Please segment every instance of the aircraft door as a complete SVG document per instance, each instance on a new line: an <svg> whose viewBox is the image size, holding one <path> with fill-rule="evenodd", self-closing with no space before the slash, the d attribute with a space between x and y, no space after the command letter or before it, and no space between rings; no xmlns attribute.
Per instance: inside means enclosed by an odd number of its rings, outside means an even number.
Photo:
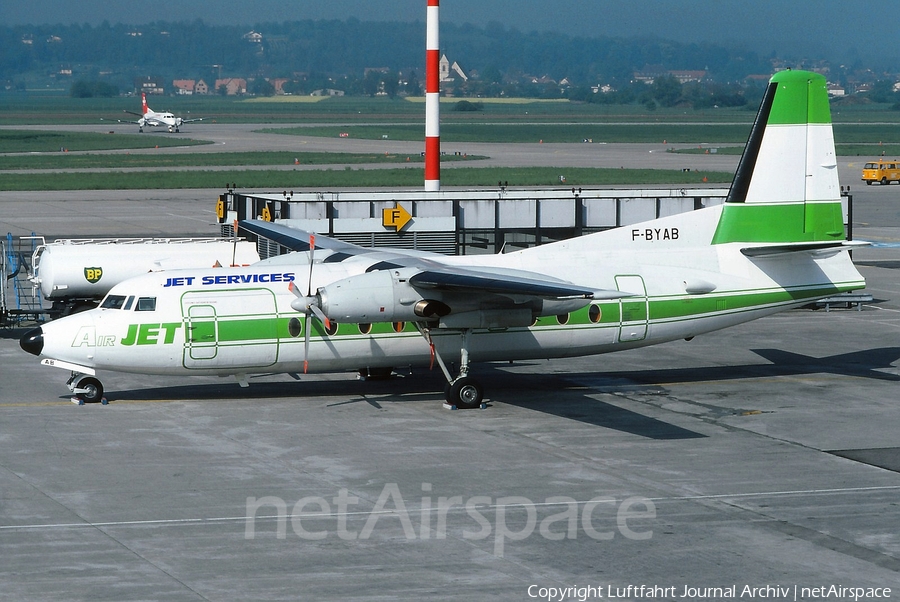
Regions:
<svg viewBox="0 0 900 602"><path fill-rule="evenodd" d="M214 305L198 304L188 306L185 321L185 352L184 359L185 367L190 367L189 362L201 362L214 359L217 353L216 314Z"/></svg>
<svg viewBox="0 0 900 602"><path fill-rule="evenodd" d="M631 293L635 296L619 299L620 311L619 342L639 341L646 338L648 329L649 303L644 282L640 275L619 275L615 277L618 291Z"/></svg>
<svg viewBox="0 0 900 602"><path fill-rule="evenodd" d="M269 366L277 362L279 347L277 332L277 312L274 294L269 289L251 289L247 290L207 291L188 292L182 298L182 307L186 331L183 361L185 368L207 369L212 368L255 368Z"/></svg>

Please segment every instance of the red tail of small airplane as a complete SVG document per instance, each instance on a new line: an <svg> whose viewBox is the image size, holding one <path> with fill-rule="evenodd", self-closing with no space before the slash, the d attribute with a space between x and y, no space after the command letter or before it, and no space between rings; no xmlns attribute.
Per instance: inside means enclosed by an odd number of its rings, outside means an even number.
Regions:
<svg viewBox="0 0 900 602"><path fill-rule="evenodd" d="M142 92L142 114L145 115L149 112L149 108L146 99L146 94Z"/></svg>

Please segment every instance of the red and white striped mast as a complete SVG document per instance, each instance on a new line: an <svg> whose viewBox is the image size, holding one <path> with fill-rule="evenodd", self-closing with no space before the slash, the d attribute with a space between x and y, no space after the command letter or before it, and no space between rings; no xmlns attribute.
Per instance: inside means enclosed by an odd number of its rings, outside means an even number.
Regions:
<svg viewBox="0 0 900 602"><path fill-rule="evenodd" d="M427 0L426 31L426 111L425 134L425 191L440 191L440 108L439 104L440 82L439 63L440 59L439 50L439 0Z"/></svg>

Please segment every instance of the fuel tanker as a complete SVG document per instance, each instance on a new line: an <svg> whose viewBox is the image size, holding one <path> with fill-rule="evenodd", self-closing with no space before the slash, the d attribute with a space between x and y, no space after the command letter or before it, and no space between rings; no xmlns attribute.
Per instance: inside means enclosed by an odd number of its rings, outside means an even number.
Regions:
<svg viewBox="0 0 900 602"><path fill-rule="evenodd" d="M32 274L29 279L35 287L39 287L43 298L52 302L50 317L55 318L95 307L111 288L126 279L149 272L180 268L202 268L232 266L247 266L260 260L255 245L249 241L218 238L111 238L107 239L64 239L39 245L32 256Z"/></svg>

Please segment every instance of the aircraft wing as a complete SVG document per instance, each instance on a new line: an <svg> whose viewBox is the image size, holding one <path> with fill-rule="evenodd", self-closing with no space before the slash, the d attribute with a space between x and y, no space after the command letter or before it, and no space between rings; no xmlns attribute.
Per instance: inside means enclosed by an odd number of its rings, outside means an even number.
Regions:
<svg viewBox="0 0 900 602"><path fill-rule="evenodd" d="M438 253L406 249L365 247L342 241L322 235L315 235L315 249L327 249L335 252L324 261L329 263L343 260L353 256L368 254L378 254L378 258L383 262L378 269L391 267L432 265L429 260L440 260L446 256ZM238 230L242 229L267 238L293 251L309 252L309 241L312 233L281 224L258 220L245 220L238 223Z"/></svg>
<svg viewBox="0 0 900 602"><path fill-rule="evenodd" d="M310 248L310 237L312 233L283 225L262 220L245 220L238 223L238 230L242 229L267 238L293 251L307 252ZM315 247L321 249L327 249L344 252L353 255L377 251L379 249L363 247L316 234Z"/></svg>
<svg viewBox="0 0 900 602"><path fill-rule="evenodd" d="M191 118L189 119L181 118L181 123L187 123L203 121L204 120L209 118Z"/></svg>
<svg viewBox="0 0 900 602"><path fill-rule="evenodd" d="M130 120L116 119L114 120L110 119L106 119L101 117L100 120L103 121L115 121L118 123L127 123L131 124L140 125L140 121L136 120Z"/></svg>
<svg viewBox="0 0 900 602"><path fill-rule="evenodd" d="M629 292L599 289L582 286L544 274L524 270L484 267L448 265L440 261L446 257L440 254L400 249L363 247L324 236L316 236L315 247L336 251L332 257L344 258L357 255L377 253L379 262L366 271L402 267L419 269L407 281L417 289L430 289L452 294L463 293L471 299L497 296L539 299L613 299L631 296ZM309 250L309 233L280 224L259 220L247 220L239 223L239 227L272 240L292 250L304 252Z"/></svg>
<svg viewBox="0 0 900 602"><path fill-rule="evenodd" d="M544 299L607 299L625 297L631 294L618 291L598 290L581 286L541 274L520 270L507 270L497 271L486 268L464 268L454 267L424 269L409 278L409 283L417 288L433 289L451 292L466 292L473 295L493 294L543 298Z"/></svg>

